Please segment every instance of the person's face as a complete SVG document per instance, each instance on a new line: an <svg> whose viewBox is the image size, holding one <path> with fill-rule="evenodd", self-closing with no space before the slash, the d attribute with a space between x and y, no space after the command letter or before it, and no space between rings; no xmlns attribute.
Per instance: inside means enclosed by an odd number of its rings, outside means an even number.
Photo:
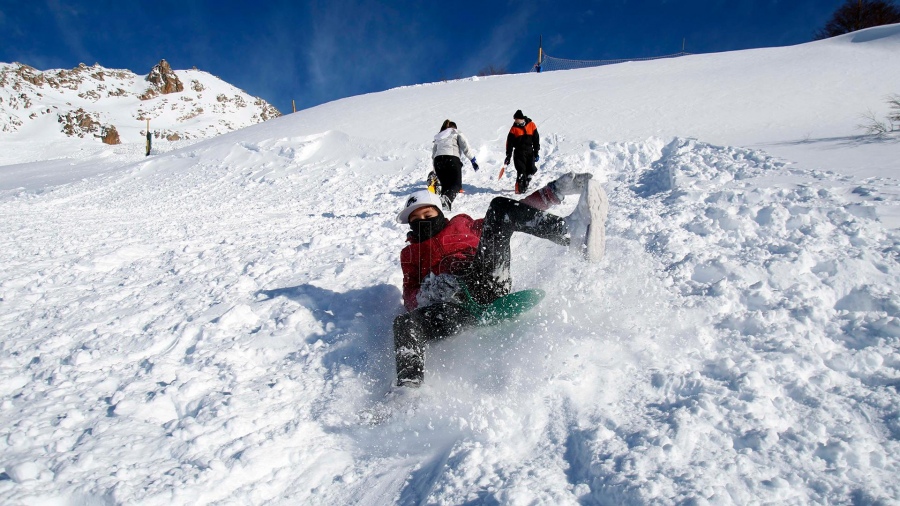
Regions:
<svg viewBox="0 0 900 506"><path fill-rule="evenodd" d="M514 123L519 126L523 126L525 124L525 120L523 119L515 119L514 117Z"/></svg>
<svg viewBox="0 0 900 506"><path fill-rule="evenodd" d="M437 208L433 206L429 206L427 207L422 207L417 209L410 214L408 220L409 224L413 223L413 222L438 216L439 212Z"/></svg>

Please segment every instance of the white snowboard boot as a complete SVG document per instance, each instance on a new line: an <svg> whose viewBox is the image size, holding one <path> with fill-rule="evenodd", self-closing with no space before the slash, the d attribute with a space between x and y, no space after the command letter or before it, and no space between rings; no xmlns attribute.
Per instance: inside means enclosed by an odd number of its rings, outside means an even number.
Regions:
<svg viewBox="0 0 900 506"><path fill-rule="evenodd" d="M608 211L608 198L600 183L590 179L585 184L579 201L573 213L564 219L570 232L570 249L580 251L588 261L596 263L602 259L605 251L605 227Z"/></svg>

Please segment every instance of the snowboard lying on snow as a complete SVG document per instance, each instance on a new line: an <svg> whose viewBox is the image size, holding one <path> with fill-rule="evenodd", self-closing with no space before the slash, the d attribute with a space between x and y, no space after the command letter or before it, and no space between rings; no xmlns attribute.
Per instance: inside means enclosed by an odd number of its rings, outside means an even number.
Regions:
<svg viewBox="0 0 900 506"><path fill-rule="evenodd" d="M515 318L536 306L545 296L545 291L538 289L527 289L510 293L495 300L488 304L480 304L473 299L467 288L463 285L463 292L466 299L463 305L465 309L475 316L479 325L490 325L499 323L503 321Z"/></svg>

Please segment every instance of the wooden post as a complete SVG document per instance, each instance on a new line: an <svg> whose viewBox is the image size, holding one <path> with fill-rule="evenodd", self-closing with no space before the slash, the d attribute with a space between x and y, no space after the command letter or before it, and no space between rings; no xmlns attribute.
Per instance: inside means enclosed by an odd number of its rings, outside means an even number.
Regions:
<svg viewBox="0 0 900 506"><path fill-rule="evenodd" d="M541 34L539 41L539 50L538 63L540 64L542 60L542 36Z"/></svg>
<svg viewBox="0 0 900 506"><path fill-rule="evenodd" d="M292 109L295 114L296 111L295 100L292 99Z"/></svg>

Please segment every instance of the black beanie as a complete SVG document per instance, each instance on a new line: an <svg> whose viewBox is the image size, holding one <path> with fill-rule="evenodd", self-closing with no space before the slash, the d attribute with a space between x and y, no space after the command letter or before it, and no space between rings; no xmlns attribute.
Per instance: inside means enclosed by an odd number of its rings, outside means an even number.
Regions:
<svg viewBox="0 0 900 506"><path fill-rule="evenodd" d="M514 119L525 119L525 117L522 111L521 110L517 110L514 114Z"/></svg>

